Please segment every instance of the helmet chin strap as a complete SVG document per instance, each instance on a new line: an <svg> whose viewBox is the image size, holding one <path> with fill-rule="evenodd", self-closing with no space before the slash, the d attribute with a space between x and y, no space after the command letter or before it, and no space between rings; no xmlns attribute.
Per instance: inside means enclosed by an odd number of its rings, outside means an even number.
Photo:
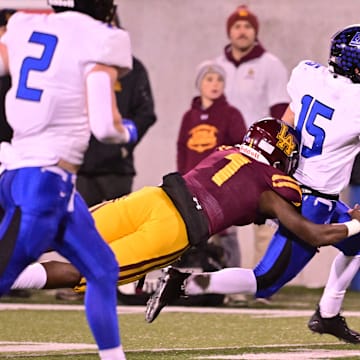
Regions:
<svg viewBox="0 0 360 360"><path fill-rule="evenodd" d="M241 153L248 156L249 157L262 163L269 165L271 165L269 162L261 153L256 150L245 144L241 144L239 148L240 153Z"/></svg>

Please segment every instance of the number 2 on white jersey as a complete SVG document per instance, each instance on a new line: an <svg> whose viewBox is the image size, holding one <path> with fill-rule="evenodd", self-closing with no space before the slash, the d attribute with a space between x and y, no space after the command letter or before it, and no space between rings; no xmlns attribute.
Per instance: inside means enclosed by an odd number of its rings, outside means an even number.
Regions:
<svg viewBox="0 0 360 360"><path fill-rule="evenodd" d="M27 57L23 60L20 72L19 84L17 89L16 98L25 100L38 102L41 100L41 96L43 92L43 89L40 89L28 87L27 83L30 70L31 71L46 71L49 67L54 54L55 50L58 40L56 36L49 34L34 31L29 40L30 44L31 43L39 44L44 46L44 49L42 53L40 58Z"/></svg>
<svg viewBox="0 0 360 360"><path fill-rule="evenodd" d="M320 116L328 120L331 120L335 109L333 109L315 99L311 95L306 95L301 99L302 106L297 125L296 124L296 129L300 134L305 124L305 130L308 134L312 135L314 139L313 143L311 147L307 147L304 143L301 150L301 154L304 158L308 158L322 154L323 145L325 138L326 134L323 128L320 127L314 123L317 116Z"/></svg>

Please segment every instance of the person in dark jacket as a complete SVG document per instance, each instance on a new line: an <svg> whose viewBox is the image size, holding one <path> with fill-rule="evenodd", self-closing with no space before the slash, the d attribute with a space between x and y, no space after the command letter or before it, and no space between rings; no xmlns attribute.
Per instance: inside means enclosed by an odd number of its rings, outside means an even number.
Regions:
<svg viewBox="0 0 360 360"><path fill-rule="evenodd" d="M13 132L11 128L6 119L5 110L5 97L7 92L11 86L11 80L10 75L0 76L0 142L4 141L8 142L11 140ZM6 29L7 22L11 15L15 13L17 10L5 8L0 10L0 38Z"/></svg>
<svg viewBox="0 0 360 360"><path fill-rule="evenodd" d="M124 145L103 144L96 140L94 136L91 137L89 147L85 155L84 162L79 172L77 182L77 188L89 206L127 194L131 192L134 178L136 174L134 163L134 149L150 127L156 122L156 116L154 110L154 102L147 70L138 58L133 57L133 69L124 77L118 81L116 88L116 99L119 110L123 118L131 119L136 127L137 139Z"/></svg>
<svg viewBox="0 0 360 360"><path fill-rule="evenodd" d="M360 154L358 154L355 159L352 170L349 185L349 201L351 206L353 206L356 204L360 203Z"/></svg>

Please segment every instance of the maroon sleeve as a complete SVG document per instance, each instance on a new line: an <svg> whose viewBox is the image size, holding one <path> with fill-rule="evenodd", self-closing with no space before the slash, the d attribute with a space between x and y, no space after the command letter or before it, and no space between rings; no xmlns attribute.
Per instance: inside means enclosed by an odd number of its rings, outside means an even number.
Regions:
<svg viewBox="0 0 360 360"><path fill-rule="evenodd" d="M302 193L297 181L293 178L280 172L276 174L276 171L272 170L274 173L271 178L271 186L273 191L277 193L289 202L290 202L296 207L300 207L302 199Z"/></svg>

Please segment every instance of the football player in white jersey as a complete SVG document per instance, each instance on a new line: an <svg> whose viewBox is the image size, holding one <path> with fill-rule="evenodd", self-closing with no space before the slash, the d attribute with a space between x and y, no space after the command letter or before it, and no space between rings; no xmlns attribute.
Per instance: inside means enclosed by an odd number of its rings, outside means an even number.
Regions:
<svg viewBox="0 0 360 360"><path fill-rule="evenodd" d="M349 207L339 200L339 192L348 184L354 159L360 148L360 108L357 103L360 96L360 24L349 26L335 34L331 41L329 68L312 61L302 61L292 72L287 88L292 101L282 118L295 127L301 135L301 154L298 167L294 175L300 184L303 192L302 214L315 223L342 223L350 220L348 212ZM157 314L156 309L151 309L156 297L166 293L166 287L173 289L183 285L185 295L195 295L207 293L244 293L253 294L257 297L268 298L298 274L316 253L317 249L304 243L280 225L272 240L266 253L254 270L235 268L212 273L183 276L178 272L168 271L164 276L153 301L149 302L148 313ZM345 291L360 265L360 236L356 234L334 245L341 251L334 261L325 291L318 308L310 320L308 326L314 332L331 334L349 343L360 343L360 334L348 328L344 318L339 314ZM147 321L154 321L151 315ZM354 222L354 227L359 227L358 223Z"/></svg>
<svg viewBox="0 0 360 360"><path fill-rule="evenodd" d="M85 304L88 322L98 346L100 359L126 359L120 340L116 306L116 284L119 268L113 253L100 236L84 201L78 196L74 197L76 173L82 162L91 132L101 141L113 143L123 143L129 141L134 134L132 123L123 123L117 110L113 88L117 75L126 73L133 67L130 40L127 32L110 26L115 10L113 0L48 0L55 13L45 15L17 12L9 20L6 31L0 41L0 75L10 73L13 84L6 97L6 117L15 132L11 143L1 143L0 160L3 170L0 180L0 206L6 211L0 226L0 295L6 293L20 272L50 247L71 261L86 276L88 283Z"/></svg>

